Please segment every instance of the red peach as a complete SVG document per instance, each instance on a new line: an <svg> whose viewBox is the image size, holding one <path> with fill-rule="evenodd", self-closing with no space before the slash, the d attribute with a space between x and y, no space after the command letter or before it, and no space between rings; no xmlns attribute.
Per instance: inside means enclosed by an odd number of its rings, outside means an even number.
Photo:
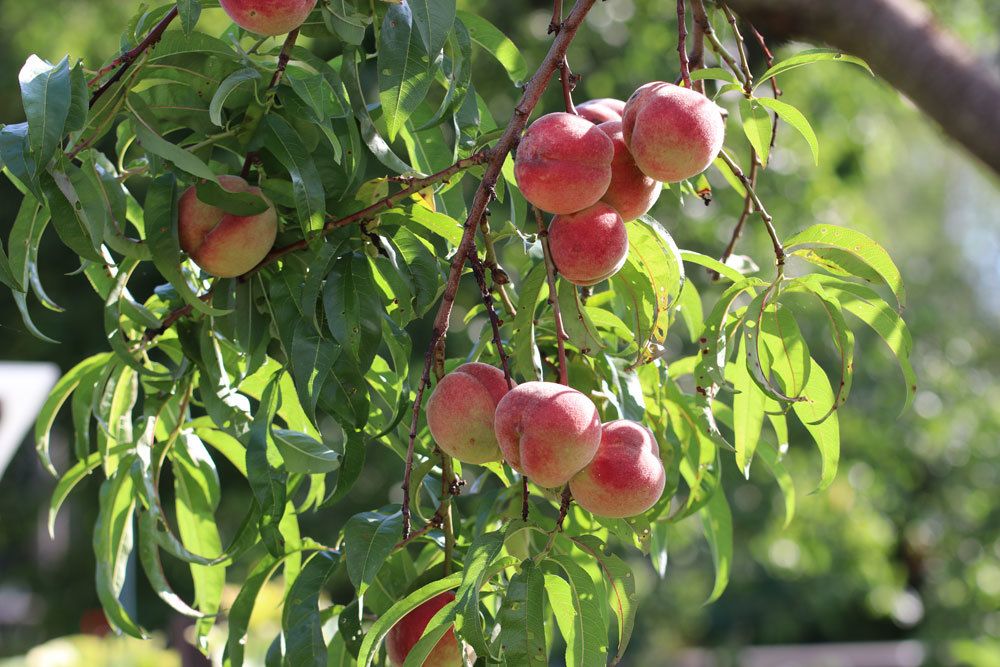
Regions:
<svg viewBox="0 0 1000 667"><path fill-rule="evenodd" d="M624 518L641 514L653 506L661 497L665 484L665 471L659 455L659 448L651 431L640 423L624 420L609 422L603 426L601 441L596 455L590 464L572 478L569 483L574 498L581 507L596 515L611 518Z"/></svg>
<svg viewBox="0 0 1000 667"><path fill-rule="evenodd" d="M718 106L704 95L690 89L663 82L653 82L640 87L627 101L622 120L624 138L638 167L649 176L663 182L675 182L690 178L704 171L717 156L723 145L725 126Z"/></svg>
<svg viewBox="0 0 1000 667"><path fill-rule="evenodd" d="M556 383L532 381L520 385L508 393L497 406L495 421L495 432L505 459L510 466L542 487L554 487L564 484L592 460L600 441L601 427L599 415L595 405L586 395L572 388Z"/></svg>
<svg viewBox="0 0 1000 667"><path fill-rule="evenodd" d="M623 266L628 254L628 238L625 224L617 211L606 203L601 202L576 213L555 216L549 226L548 233L552 259L563 278L579 286L594 285L614 275Z"/></svg>
<svg viewBox="0 0 1000 667"><path fill-rule="evenodd" d="M426 410L428 426L435 441L443 451L465 463L481 464L502 459L493 427L496 405L509 391L503 371L489 365L480 363L468 363L458 367L439 381L427 404Z"/></svg>
<svg viewBox="0 0 1000 667"><path fill-rule="evenodd" d="M317 0L220 0L221 7L235 23L246 30L262 36L274 36L288 33L302 25L316 5Z"/></svg>
<svg viewBox="0 0 1000 667"><path fill-rule="evenodd" d="M597 126L613 140L615 153L612 163L612 180L602 200L616 209L626 223L648 212L656 202L662 190L661 184L643 173L637 166L625 142L620 121L608 121Z"/></svg>
<svg viewBox="0 0 1000 667"><path fill-rule="evenodd" d="M431 598L411 611L390 629L386 639L386 651L390 662L397 667L402 666L410 652L420 639L429 622L444 606L456 599L454 593L448 591ZM423 667L460 667L464 664L463 653L453 628L450 628L423 662Z"/></svg>
<svg viewBox="0 0 1000 667"><path fill-rule="evenodd" d="M595 124L598 124L610 121L620 121L625 107L625 102L621 100L610 98L597 98L585 102L576 106L577 113L584 118Z"/></svg>
<svg viewBox="0 0 1000 667"><path fill-rule="evenodd" d="M256 266L272 248L277 232L277 215L272 204L264 212L251 216L239 216L227 213L222 209L197 199L196 186L191 186L184 192L179 201L178 230L180 245L202 269L211 274L220 277L235 277L243 274ZM217 178L222 189L231 192L248 192L263 197L260 188L251 186L241 177L224 175Z"/></svg>
<svg viewBox="0 0 1000 667"><path fill-rule="evenodd" d="M597 202L604 194L611 180L611 166L614 150L611 140L591 123L579 116L561 112L548 114L538 119L528 128L517 149L514 172L518 186L526 199L532 204L545 211L553 213L569 213L581 210Z"/></svg>

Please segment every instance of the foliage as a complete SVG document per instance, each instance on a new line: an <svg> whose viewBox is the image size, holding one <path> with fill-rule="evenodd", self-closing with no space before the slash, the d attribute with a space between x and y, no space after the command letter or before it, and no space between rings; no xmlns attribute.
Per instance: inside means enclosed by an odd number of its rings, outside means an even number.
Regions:
<svg viewBox="0 0 1000 667"><path fill-rule="evenodd" d="M455 589L458 601L427 628L430 636L452 623L480 657L517 662L538 651L537 621L564 639L567 664L601 664L624 653L635 620L632 573L609 544L637 549L662 565L665 530L697 514L717 567L712 601L724 592L732 565L733 527L722 471L748 475L755 455L778 483L791 520L795 491L782 459L796 421L816 444L823 467L816 489L834 483L840 451L839 409L849 395L854 373L855 330L865 325L886 342L901 365L908 404L916 390L909 358L912 342L899 313L906 301L898 268L875 241L852 229L820 223L778 240L774 275L679 249L665 226L648 217L630 225L631 258L616 279L589 294L562 283L555 297L564 312L571 384L598 399L603 419L639 419L655 430L668 471L668 493L649 513L627 521L596 518L575 507L557 520L558 496L534 487L526 522L519 518L522 490L514 472L500 465L464 468L436 454L429 434L418 421L412 476L414 539L402 540L403 510L398 504L357 514L331 545L302 534L299 520L311 513L332 512L356 483L371 448L385 447L407 462L410 407L423 385L411 342L447 288L445 273L466 263L461 248L472 184L501 153L484 153L504 128L476 90L471 64L486 54L509 74L511 93L530 73L517 47L485 19L442 1L370 7L324 3L302 34L338 44L339 54L325 59L294 42L260 44L231 28L219 39L193 29L190 1L183 30L169 30L99 97L81 63L29 59L19 77L27 122L0 128L0 163L24 197L0 263L0 280L12 290L27 327L44 338L30 318L28 293L51 306L38 278L37 247L50 222L105 305L101 316L110 351L83 361L63 378L46 404L36 433L40 459L54 472L47 443L53 417L67 402L74 419L76 464L61 474L52 515L84 475L101 467L100 512L94 527L97 589L110 622L129 635L145 634L119 601L127 555L137 548L147 577L166 604L197 619L198 637L207 638L235 564L256 561L229 613L228 661L242 662L241 636L260 587L280 569L287 586L280 651L294 664L325 660L328 653L369 663L393 621L442 590ZM276 253L240 280L211 279L182 257L177 240L177 197L182 187L238 171L250 152L255 178L284 220ZM557 327L529 211L505 168L483 237L500 246L518 316L510 313L496 335L486 326L469 357L497 364L506 346L518 379L552 378ZM818 157L816 134L796 107L762 96L735 67L714 90L765 164L774 138L771 111L800 133ZM220 526L216 515L223 492L216 464L224 460L240 471L254 498L238 526ZM159 563L162 553L189 563L195 596L190 603L175 595ZM771 221L746 175L728 157L717 168L770 228ZM141 10L122 37L123 50L134 49L171 8ZM320 607L319 590L342 570L357 590L357 601ZM134 272L151 263L167 282L142 300L128 289ZM769 70L776 75L805 63L847 58L817 49L800 53ZM665 356L668 331L682 325L690 344L674 358ZM679 203L706 194L702 180L671 188ZM215 191L219 206L244 213L256 203ZM363 607L380 618L359 636L350 626ZM819 271L786 276L786 257L801 259ZM341 631L327 647L319 627L336 616ZM487 319L489 300L467 310L468 322ZM165 508L160 483L167 470L175 506ZM451 466L469 490L451 499ZM705 267L722 274L723 288L701 279ZM479 252L496 289L501 269ZM465 359L447 357L446 370Z"/></svg>

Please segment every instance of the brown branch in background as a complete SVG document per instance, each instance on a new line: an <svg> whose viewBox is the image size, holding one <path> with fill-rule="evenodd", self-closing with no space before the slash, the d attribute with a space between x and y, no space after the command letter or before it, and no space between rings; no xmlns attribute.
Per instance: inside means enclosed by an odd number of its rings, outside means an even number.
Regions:
<svg viewBox="0 0 1000 667"><path fill-rule="evenodd" d="M749 191L748 191L744 199L744 206L740 216L733 230L731 237L720 258L720 262L725 264L732 255L735 249L737 243L741 236L745 223L747 219L754 209L753 201ZM751 164L748 177L752 186L756 186L758 167L760 163L755 151L751 148ZM711 280L716 281L720 279L720 274L711 268L708 272Z"/></svg>
<svg viewBox="0 0 1000 667"><path fill-rule="evenodd" d="M530 114L538 102L584 19L597 0L578 0L563 23L546 56L535 73L524 87L522 97L516 105L511 119L491 153L480 184L475 194L465 223L463 235L452 262L441 303L434 321L423 373L418 384L413 410L403 483L403 539L408 536L410 529L410 481L417 428L424 389L428 383L434 348L447 333L454 301L464 264L475 246L475 232L488 206L495 196L495 188L505 159L520 137Z"/></svg>
<svg viewBox="0 0 1000 667"><path fill-rule="evenodd" d="M341 218L328 220L322 229L312 236L272 250L256 267L242 277L244 280L264 267L293 252L307 248L312 241L337 229L362 221L373 219L375 215L394 206L407 198L429 186L441 182L447 183L450 177L466 169L485 163L491 154L491 149L484 149L466 158L463 158L447 168L423 178L415 178L408 181L408 185L397 192L376 202L365 208Z"/></svg>
<svg viewBox="0 0 1000 667"><path fill-rule="evenodd" d="M751 199L755 210L764 223L772 243L777 265L781 272L785 262L785 255L783 246L773 225L773 218L767 211L755 190L753 184L735 161L726 151L721 150L719 156L743 185L747 192L747 197Z"/></svg>
<svg viewBox="0 0 1000 667"><path fill-rule="evenodd" d="M556 290L556 268L552 259L548 235L541 212L537 207L533 207L538 229L538 234L542 247L549 291L548 302L552 308L557 342L558 365L559 371L559 382L564 385L568 385L568 375L565 345L565 341L569 338L565 330L558 299L558 294Z"/></svg>
<svg viewBox="0 0 1000 667"><path fill-rule="evenodd" d="M509 316L513 318L517 316L517 311L505 287L510 281L509 275L499 264L494 242L489 222L489 212L481 221L480 228L484 242L485 256L484 265L489 270L494 287Z"/></svg>
<svg viewBox="0 0 1000 667"><path fill-rule="evenodd" d="M88 87L93 87L104 75L117 68L113 75L104 82L91 96L89 104L92 108L97 100L121 79L126 71L140 56L159 42L170 23L178 16L178 9L175 5L167 13L153 28L149 33L137 46L116 58L107 66L98 71L95 77L88 82Z"/></svg>
<svg viewBox="0 0 1000 667"><path fill-rule="evenodd" d="M501 322L495 308L491 292L486 281L484 266L478 256L470 253L469 260L474 276L479 287L490 322L493 334L493 341L498 352L508 389L512 389L514 385L511 375L509 364L509 358L504 347L500 330Z"/></svg>
<svg viewBox="0 0 1000 667"><path fill-rule="evenodd" d="M566 112L577 115L577 111L572 98L572 93L576 86L578 81L578 76L573 74L569 66L566 56L564 55L559 65L560 79Z"/></svg>
<svg viewBox="0 0 1000 667"><path fill-rule="evenodd" d="M711 29L704 6L703 0L691 0L692 20L693 31L691 48L688 53L689 71L695 71L705 66L705 33ZM705 94L705 80L697 80L692 83L693 90Z"/></svg>
<svg viewBox="0 0 1000 667"><path fill-rule="evenodd" d="M677 0L678 34L678 43L677 48L680 66L680 79L686 87L691 88L691 84L689 62L686 47L687 28L686 25L686 5L685 0Z"/></svg>
<svg viewBox="0 0 1000 667"><path fill-rule="evenodd" d="M547 30L547 34L558 33L562 25L562 0L554 0L553 5L553 13Z"/></svg>

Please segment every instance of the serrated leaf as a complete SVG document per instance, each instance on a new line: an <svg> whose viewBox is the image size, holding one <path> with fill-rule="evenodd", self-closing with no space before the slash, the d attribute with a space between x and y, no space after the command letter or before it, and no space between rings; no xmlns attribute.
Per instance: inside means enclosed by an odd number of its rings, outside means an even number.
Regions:
<svg viewBox="0 0 1000 667"><path fill-rule="evenodd" d="M595 586L589 574L578 564L567 555L549 556L548 561L556 564L567 575L565 581L569 587L560 589L559 585L553 586L549 575L545 577L547 593L561 631L566 639L566 664L582 667L604 667L607 663L608 648L607 643L607 629L602 623L603 616ZM572 631L567 635L566 630L571 627Z"/></svg>
<svg viewBox="0 0 1000 667"><path fill-rule="evenodd" d="M800 51L788 58L775 64L758 77L755 88L771 78L783 73L802 66L818 62L841 62L854 64L866 70L870 75L875 76L871 69L865 61L857 57L845 54L837 50L826 48L819 48Z"/></svg>
<svg viewBox="0 0 1000 667"><path fill-rule="evenodd" d="M227 614L229 629L224 658L224 664L228 667L241 667L243 663L248 628L257 597L264 586L279 566L281 561L269 555L265 555L248 575Z"/></svg>
<svg viewBox="0 0 1000 667"><path fill-rule="evenodd" d="M691 72L690 77L691 81L711 79L725 81L737 85L741 85L736 76L730 71L717 67L708 67L699 69Z"/></svg>
<svg viewBox="0 0 1000 667"><path fill-rule="evenodd" d="M629 254L626 263L630 264L651 284L654 301L654 309L649 340L640 342L640 364L653 358L649 343L663 344L676 312L676 303L680 295L685 276L681 254L671 235L655 220L647 216L643 216L628 226Z"/></svg>
<svg viewBox="0 0 1000 667"><path fill-rule="evenodd" d="M883 247L865 234L848 228L824 224L819 224L808 228L786 240L785 245L786 253L798 255L810 260L809 254L800 251L821 248L833 248L846 251L875 271L881 277L894 293L900 308L906 306L906 296L900 272L888 253ZM827 256L825 261L836 261Z"/></svg>
<svg viewBox="0 0 1000 667"><path fill-rule="evenodd" d="M323 306L329 331L362 371L367 371L381 342L381 321L384 310L375 290L375 284L370 265L365 257L357 252L337 259L327 277L323 292Z"/></svg>
<svg viewBox="0 0 1000 667"><path fill-rule="evenodd" d="M637 608L635 581L631 568L620 558L614 554L605 552L607 547L597 538L591 535L572 538L577 547L593 558L600 569L608 594L608 603L615 617L618 630L618 640L617 649L611 664L617 664L623 657L632 636Z"/></svg>
<svg viewBox="0 0 1000 667"><path fill-rule="evenodd" d="M792 368L793 372L783 378L786 383L784 391L772 382L769 373L765 372L766 363L761 356L761 348L767 338L764 334L765 313L774 313L772 303L774 295L777 290L777 284L773 284L767 289L759 293L747 307L743 319L742 330L746 353L746 364L752 379L767 396L781 402L795 402L803 385L805 371L798 365L788 365L798 357L789 356L787 348L779 345L776 351L779 357L776 361L776 373L782 368ZM800 336L795 341L795 350L799 349L804 344ZM784 343L786 339L778 338L778 343Z"/></svg>
<svg viewBox="0 0 1000 667"><path fill-rule="evenodd" d="M264 141L267 148L288 171L292 181L295 206L300 225L304 233L317 230L323 227L326 200L323 181L314 161L294 128L283 118L274 114L266 116L265 123L268 130L265 134Z"/></svg>
<svg viewBox="0 0 1000 667"><path fill-rule="evenodd" d="M61 143L72 100L71 76L68 57L64 58L54 66L35 55L31 55L21 69L18 76L23 106L28 123L28 141L38 165L43 167L52 158Z"/></svg>
<svg viewBox="0 0 1000 667"><path fill-rule="evenodd" d="M414 23L419 33L426 52L433 57L440 52L454 24L456 13L456 0L410 0Z"/></svg>
<svg viewBox="0 0 1000 667"><path fill-rule="evenodd" d="M397 173L405 173L414 171L412 167L402 160L393 152L388 144L376 129L366 106L364 90L361 81L358 63L358 51L354 49L347 49L343 55L341 73L346 88L353 113L359 124L362 138L369 149L382 164Z"/></svg>
<svg viewBox="0 0 1000 667"><path fill-rule="evenodd" d="M503 66L512 82L516 85L522 84L528 78L528 68L524 58L514 43L501 31L491 23L477 14L463 10L459 10L456 15L466 28L473 41L480 45Z"/></svg>
<svg viewBox="0 0 1000 667"><path fill-rule="evenodd" d="M761 105L774 111L778 117L799 132L808 143L816 164L819 164L819 143L814 131L806 117L795 107L785 102L772 98L757 98L756 101Z"/></svg>
<svg viewBox="0 0 1000 667"><path fill-rule="evenodd" d="M734 389L733 404L733 427L736 464L741 473L748 478L750 471L750 464L757 448L764 419L765 396L754 383L749 373L745 359L746 353L746 341L741 341L735 362L726 366L727 378L732 384Z"/></svg>
<svg viewBox="0 0 1000 667"><path fill-rule="evenodd" d="M773 129L771 118L765 109L758 104L756 99L741 98L739 102L740 114L744 133L761 160L762 164L766 167L768 159Z"/></svg>
<svg viewBox="0 0 1000 667"><path fill-rule="evenodd" d="M546 281L546 270L544 264L539 262L532 267L519 285L520 292L517 307L517 313L513 323L513 333L511 341L511 351L514 368L518 374L529 380L542 380L542 373L540 355L535 342L535 314L542 288Z"/></svg>
<svg viewBox="0 0 1000 667"><path fill-rule="evenodd" d="M407 655L402 667L423 667L427 659L447 633L453 626L452 620L456 603L453 601L448 603L436 612L426 625L420 638Z"/></svg>
<svg viewBox="0 0 1000 667"><path fill-rule="evenodd" d="M782 460L784 454L768 442L763 441L757 451L758 456L765 464L778 484L784 500L784 528L788 527L794 516L796 504L796 494L793 481Z"/></svg>
<svg viewBox="0 0 1000 667"><path fill-rule="evenodd" d="M285 659L289 665L327 667L327 653L322 631L322 621L319 608L319 598L323 586L340 560L333 553L323 551L312 557L303 568L290 589L282 611L282 629L285 646Z"/></svg>
<svg viewBox="0 0 1000 667"><path fill-rule="evenodd" d="M84 479L100 466L102 459L101 452L93 452L85 458L78 461L60 477L52 494L50 500L48 519L48 529L50 537L54 538L55 522L60 508L65 500L78 483Z"/></svg>
<svg viewBox="0 0 1000 667"><path fill-rule="evenodd" d="M402 515L400 511L387 509L357 514L350 518L344 528L344 551L348 576L361 596L373 580L399 540L402 532Z"/></svg>
<svg viewBox="0 0 1000 667"><path fill-rule="evenodd" d="M39 175L38 183L45 196L45 202L50 212L52 223L64 244L82 258L100 263L103 259L97 249L103 237L103 230L97 222L90 219L81 202L67 173L54 170L50 172L45 172Z"/></svg>
<svg viewBox="0 0 1000 667"><path fill-rule="evenodd" d="M407 119L421 104L429 91L433 78L431 71L431 58L420 40L418 32L414 30L414 18L410 5L406 2L388 4L382 26L378 54L379 90L384 118L390 142L394 140Z"/></svg>
<svg viewBox="0 0 1000 667"><path fill-rule="evenodd" d="M544 576L538 566L530 559L523 562L520 570L510 579L497 619L501 628L498 640L504 657L508 664L545 666L548 662L544 628Z"/></svg>
<svg viewBox="0 0 1000 667"><path fill-rule="evenodd" d="M272 433L275 444L282 455L285 465L289 472L294 473L316 474L330 472L338 468L340 461L339 455L322 443L304 433L283 429L273 429Z"/></svg>
<svg viewBox="0 0 1000 667"><path fill-rule="evenodd" d="M699 512L702 521L703 529L711 551L715 568L715 583L706 604L714 602L721 596L728 584L733 552L733 535L732 518L729 505L721 486L713 494L709 501Z"/></svg>
<svg viewBox="0 0 1000 667"><path fill-rule="evenodd" d="M182 28L185 34L192 34L200 16L202 7L201 6L200 0L177 0L177 6Z"/></svg>

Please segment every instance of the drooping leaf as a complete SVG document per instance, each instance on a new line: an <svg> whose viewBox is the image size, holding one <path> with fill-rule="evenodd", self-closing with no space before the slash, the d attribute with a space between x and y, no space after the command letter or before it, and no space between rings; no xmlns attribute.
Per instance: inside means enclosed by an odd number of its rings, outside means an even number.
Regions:
<svg viewBox="0 0 1000 667"><path fill-rule="evenodd" d="M815 163L819 164L819 142L807 118L795 107L785 102L771 98L757 98L756 101L762 106L770 109L776 113L778 117L797 131L807 142L812 153Z"/></svg>
<svg viewBox="0 0 1000 667"><path fill-rule="evenodd" d="M18 75L22 101L28 124L28 139L30 147L39 166L45 166L56 152L62 139L72 100L72 85L68 56L54 66L35 55L31 55L27 60Z"/></svg>
<svg viewBox="0 0 1000 667"><path fill-rule="evenodd" d="M758 104L756 99L752 100L745 98L741 98L739 104L742 127L745 135L761 160L762 164L766 167L769 154L773 128L771 118L764 107Z"/></svg>
<svg viewBox="0 0 1000 667"><path fill-rule="evenodd" d="M430 65L431 58L414 25L414 17L409 2L388 4L380 33L380 43L378 53L379 89L383 113L390 141L394 140L407 119L423 101L433 81Z"/></svg>
<svg viewBox="0 0 1000 667"><path fill-rule="evenodd" d="M842 62L854 64L862 68L874 77L874 74L866 62L861 59L833 49L825 48L815 48L801 51L790 57L775 64L758 77L755 87L759 86L767 80L780 74L805 65L820 62Z"/></svg>
<svg viewBox="0 0 1000 667"><path fill-rule="evenodd" d="M373 581L385 561L400 538L402 531L402 516L400 511L388 507L388 509L357 514L349 519L344 530L344 551L348 575L360 596Z"/></svg>
<svg viewBox="0 0 1000 667"><path fill-rule="evenodd" d="M583 667L604 667L607 663L607 629L603 624L603 616L595 586L589 574L578 564L568 556L564 555L551 556L548 560L554 563L565 573L568 589L559 590L553 587L548 575L545 579L549 600L557 619L564 618L558 625L567 642L566 663ZM571 625L573 629L571 636L566 637L566 627ZM565 617L572 614L572 620ZM565 599L567 592L569 600Z"/></svg>
<svg viewBox="0 0 1000 667"><path fill-rule="evenodd" d="M732 560L733 548L733 541L732 518L729 505L722 488L716 490L709 501L699 512L702 521L703 529L711 551L715 568L715 583L706 605L715 601L721 596L728 584Z"/></svg>
<svg viewBox="0 0 1000 667"><path fill-rule="evenodd" d="M272 434L275 444L282 455L285 465L289 472L312 474L331 472L339 467L340 457L335 452L322 443L307 434L285 429L273 429Z"/></svg>
<svg viewBox="0 0 1000 667"><path fill-rule="evenodd" d="M522 564L521 570L510 579L498 617L501 629L498 641L504 657L508 664L531 665L543 666L548 664L544 627L544 575L535 562L529 559Z"/></svg>
<svg viewBox="0 0 1000 667"><path fill-rule="evenodd" d="M622 659L632 636L637 608L635 583L631 568L620 558L614 554L606 552L606 547L596 536L587 535L573 538L575 545L595 561L601 572L607 589L609 606L615 618L618 631L618 641L616 653L612 662L616 663Z"/></svg>
<svg viewBox="0 0 1000 667"><path fill-rule="evenodd" d="M327 667L327 653L322 631L322 621L319 608L319 597L323 586L340 560L333 553L322 551L313 556L306 564L290 589L282 611L282 629L285 645L285 658L288 664L305 666Z"/></svg>
<svg viewBox="0 0 1000 667"><path fill-rule="evenodd" d="M325 210L325 194L323 181L314 161L294 128L280 116L271 113L266 118L265 146L288 171L292 181L295 206L300 225L304 233L320 229L323 225Z"/></svg>
<svg viewBox="0 0 1000 667"><path fill-rule="evenodd" d="M459 10L456 16L467 29L473 41L480 45L504 67L510 79L515 85L519 85L527 79L528 71L526 61L514 43L491 23L477 14L463 10Z"/></svg>

